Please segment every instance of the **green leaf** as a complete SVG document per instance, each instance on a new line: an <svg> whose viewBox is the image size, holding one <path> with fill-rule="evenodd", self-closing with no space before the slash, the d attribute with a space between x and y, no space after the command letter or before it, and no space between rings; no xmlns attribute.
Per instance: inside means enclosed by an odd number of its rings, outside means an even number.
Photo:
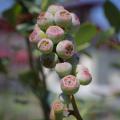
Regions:
<svg viewBox="0 0 120 120"><path fill-rule="evenodd" d="M120 31L120 12L115 5L111 2L107 0L104 5L104 10L105 14L109 21L112 26L115 27L117 33L118 32Z"/></svg>
<svg viewBox="0 0 120 120"><path fill-rule="evenodd" d="M105 31L101 31L98 35L97 41L97 45L101 45L102 44L111 38L115 33L115 29L113 28L111 28Z"/></svg>
<svg viewBox="0 0 120 120"><path fill-rule="evenodd" d="M15 26L17 22L17 18L20 14L22 10L22 7L18 4L16 4L9 9L4 12L3 15L12 26L15 27Z"/></svg>
<svg viewBox="0 0 120 120"><path fill-rule="evenodd" d="M25 24L20 24L16 26L17 31L23 35L26 36L28 36L30 31L33 30L34 26L32 26L32 25L28 23L23 23Z"/></svg>
<svg viewBox="0 0 120 120"><path fill-rule="evenodd" d="M58 0L42 0L41 5L42 12L43 11L45 11L48 7L49 5L54 3Z"/></svg>
<svg viewBox="0 0 120 120"><path fill-rule="evenodd" d="M81 25L77 33L75 33L75 37L77 48L78 51L82 50L88 47L89 46L91 41L96 34L96 26L89 23L85 23Z"/></svg>

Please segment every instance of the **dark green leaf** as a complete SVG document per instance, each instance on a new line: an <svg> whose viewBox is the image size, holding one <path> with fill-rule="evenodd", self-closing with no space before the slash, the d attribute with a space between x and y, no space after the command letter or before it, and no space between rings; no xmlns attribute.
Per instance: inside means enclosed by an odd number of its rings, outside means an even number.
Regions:
<svg viewBox="0 0 120 120"><path fill-rule="evenodd" d="M81 25L77 33L75 33L75 38L78 52L79 51L81 50L84 49L89 46L91 41L96 34L96 26L93 25L89 23L85 23Z"/></svg>
<svg viewBox="0 0 120 120"><path fill-rule="evenodd" d="M17 18L20 14L22 10L22 7L18 4L13 5L15 6L11 6L13 7L9 9L4 12L3 15L12 26L15 27L15 26L17 22Z"/></svg>
<svg viewBox="0 0 120 120"><path fill-rule="evenodd" d="M107 0L104 5L104 10L105 14L109 21L112 26L115 27L117 33L118 31L119 33L120 27L120 12L115 5L111 2Z"/></svg>

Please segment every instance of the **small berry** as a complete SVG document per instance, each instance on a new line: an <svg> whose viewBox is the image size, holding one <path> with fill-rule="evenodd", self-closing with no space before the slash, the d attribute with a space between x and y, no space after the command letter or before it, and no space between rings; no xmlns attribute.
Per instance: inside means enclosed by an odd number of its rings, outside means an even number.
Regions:
<svg viewBox="0 0 120 120"><path fill-rule="evenodd" d="M55 67L56 63L58 63L58 57L55 53L51 53L49 54L42 54L40 58L41 62L42 63L44 67L48 68L52 68Z"/></svg>
<svg viewBox="0 0 120 120"><path fill-rule="evenodd" d="M71 64L67 62L62 62L64 63L57 63L55 67L56 72L57 72L60 77L63 77L70 74L72 70L72 65Z"/></svg>
<svg viewBox="0 0 120 120"><path fill-rule="evenodd" d="M44 53L48 54L48 53L52 52L53 48L53 42L49 39L45 38L43 39L38 43L38 47L41 52Z"/></svg>
<svg viewBox="0 0 120 120"><path fill-rule="evenodd" d="M39 42L42 38L46 38L47 36L39 27L38 25L35 25L35 27L33 31L30 35L29 38L30 42L34 42L35 43Z"/></svg>
<svg viewBox="0 0 120 120"><path fill-rule="evenodd" d="M56 12L60 10L64 10L64 7L59 5L51 5L49 6L47 11L54 15L55 15Z"/></svg>
<svg viewBox="0 0 120 120"><path fill-rule="evenodd" d="M80 24L80 21L77 15L73 13L71 13L72 19L72 27L77 28L79 28ZM75 29L74 28L74 30L75 30Z"/></svg>
<svg viewBox="0 0 120 120"><path fill-rule="evenodd" d="M88 68L84 67L86 66L81 65L77 65L76 72L76 77L80 82L81 85L87 85L92 81L92 77L90 73L89 72Z"/></svg>
<svg viewBox="0 0 120 120"><path fill-rule="evenodd" d="M59 57L63 58L64 59L68 59L72 57L74 53L74 46L72 42L68 40L64 40L62 41L61 41L57 44L56 51Z"/></svg>
<svg viewBox="0 0 120 120"><path fill-rule="evenodd" d="M70 13L71 12L69 12L66 10L58 10L60 11L56 12L55 16L55 20L56 24L64 28L68 27L72 25L72 17Z"/></svg>
<svg viewBox="0 0 120 120"><path fill-rule="evenodd" d="M41 29L45 30L51 25L53 25L54 18L52 14L47 12L41 12L38 17L37 19L37 23L40 27Z"/></svg>
<svg viewBox="0 0 120 120"><path fill-rule="evenodd" d="M53 102L50 115L50 119L53 120L62 120L63 119L64 105L61 101L57 100Z"/></svg>
<svg viewBox="0 0 120 120"><path fill-rule="evenodd" d="M57 43L62 40L63 40L64 36L64 30L58 26L51 26L47 29L46 33L48 37L49 38L54 41L53 42L53 43Z"/></svg>
<svg viewBox="0 0 120 120"><path fill-rule="evenodd" d="M79 89L80 84L78 80L77 80L75 76L71 75L69 75L65 77L61 80L61 88L64 93L68 95L75 94Z"/></svg>

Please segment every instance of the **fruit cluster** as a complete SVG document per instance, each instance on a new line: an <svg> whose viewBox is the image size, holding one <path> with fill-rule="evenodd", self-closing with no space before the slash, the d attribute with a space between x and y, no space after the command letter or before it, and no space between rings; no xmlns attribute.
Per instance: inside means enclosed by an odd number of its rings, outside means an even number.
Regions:
<svg viewBox="0 0 120 120"><path fill-rule="evenodd" d="M75 50L75 41L74 41L72 36L71 35L72 32L77 30L79 28L80 24L79 18L73 13L71 13L64 8L63 6L55 5L51 5L46 12L41 12L37 18L37 22L34 29L29 38L31 42L37 43L37 46L41 53L40 60L44 67L49 68L54 68L57 73L61 79L60 84L61 84L61 88L64 94L64 98L68 97L67 96L75 94L79 89L80 85L87 85L91 82L92 78L91 75L86 67L80 64L79 63L79 57ZM52 114L53 116L53 113L57 115L55 116L59 116L59 113L63 112L64 106L63 108L63 104L59 101L53 103L52 110Z"/></svg>

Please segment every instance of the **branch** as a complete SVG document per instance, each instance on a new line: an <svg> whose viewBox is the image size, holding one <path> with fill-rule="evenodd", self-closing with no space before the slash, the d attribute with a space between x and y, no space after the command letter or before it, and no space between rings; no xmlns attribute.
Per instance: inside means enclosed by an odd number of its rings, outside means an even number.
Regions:
<svg viewBox="0 0 120 120"><path fill-rule="evenodd" d="M77 119L78 120L83 120L81 116L77 107L77 106L74 96L72 95L70 99L74 110L74 114L73 114Z"/></svg>

